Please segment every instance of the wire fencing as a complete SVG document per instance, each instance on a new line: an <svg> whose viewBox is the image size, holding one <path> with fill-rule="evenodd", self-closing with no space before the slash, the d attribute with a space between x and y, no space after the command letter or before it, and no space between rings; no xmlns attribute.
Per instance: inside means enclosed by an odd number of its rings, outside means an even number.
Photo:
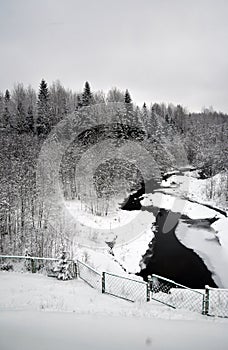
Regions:
<svg viewBox="0 0 228 350"><path fill-rule="evenodd" d="M53 277L56 277L55 268L60 259L54 258L35 257L27 256L12 256L0 255L0 271L14 272L25 273L25 272L29 273L38 273ZM76 274L75 265L73 260L68 260L69 264L69 271L74 278Z"/></svg>
<svg viewBox="0 0 228 350"><path fill-rule="evenodd" d="M197 290L191 289L175 282L157 275L153 274L151 279L149 281L151 293L151 299L152 299L169 306L173 308L181 308L202 313L205 314L205 293Z"/></svg>
<svg viewBox="0 0 228 350"><path fill-rule="evenodd" d="M78 260L76 261L67 259L68 267L71 278L80 278L92 287L104 293L115 296L119 298L134 302L136 301L143 302L153 300L169 306L173 308L180 308L201 313L205 315L223 317L228 317L228 289L211 288L206 285L205 290L197 290L189 288L166 278L153 274L151 278L146 282L126 276L117 275L109 272L104 272L100 273L90 266L85 263ZM53 258L36 257L26 256L14 256L0 255L0 271L13 272L39 273L53 277L57 277L56 272L56 267L61 259Z"/></svg>
<svg viewBox="0 0 228 350"><path fill-rule="evenodd" d="M138 280L136 280L123 276L116 275L108 272L102 272L102 292L108 294L133 302L138 301L144 302L149 301L148 284L145 282Z"/></svg>
<svg viewBox="0 0 228 350"><path fill-rule="evenodd" d="M98 272L94 269L85 263L81 262L82 261L77 260L77 273L79 277L92 287L96 289L101 290L102 288L102 282L101 273Z"/></svg>
<svg viewBox="0 0 228 350"><path fill-rule="evenodd" d="M212 288L208 286L205 287L206 303L206 313L211 316L224 317L228 318L228 289L224 289Z"/></svg>
<svg viewBox="0 0 228 350"><path fill-rule="evenodd" d="M16 272L24 272L41 273L46 274L53 269L58 259L52 258L42 258L38 257L22 256L2 256L1 254L0 259L0 269L1 271Z"/></svg>

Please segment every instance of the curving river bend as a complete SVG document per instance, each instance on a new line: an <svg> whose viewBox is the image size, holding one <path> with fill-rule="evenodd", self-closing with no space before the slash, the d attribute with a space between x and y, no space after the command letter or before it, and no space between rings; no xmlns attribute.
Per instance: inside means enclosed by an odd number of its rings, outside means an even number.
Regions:
<svg viewBox="0 0 228 350"><path fill-rule="evenodd" d="M151 205L143 206L141 201L142 197L142 188L131 196L121 209L126 210L141 210L153 213L156 218L155 222L152 226L154 234L153 239L149 242L148 247L140 262L141 270L137 275L142 276L146 281L148 276L154 273L173 280L191 288L204 288L206 284L215 287L227 287L221 277L228 266L228 261L226 256L221 265L215 263L215 255L221 253L221 246L215 235L215 231L209 226L216 220L212 218L218 213L215 210L206 208L202 205L198 205L200 210L207 209L202 215L202 219L194 219L185 214L181 214L165 208L162 206ZM167 218L173 223L170 227L163 229L167 222ZM220 271L216 271L218 265ZM189 204L187 199L185 203Z"/></svg>

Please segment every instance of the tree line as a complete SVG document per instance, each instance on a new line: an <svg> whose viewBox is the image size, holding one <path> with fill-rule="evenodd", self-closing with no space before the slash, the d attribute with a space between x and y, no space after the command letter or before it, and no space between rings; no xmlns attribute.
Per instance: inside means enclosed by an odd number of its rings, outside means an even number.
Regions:
<svg viewBox="0 0 228 350"><path fill-rule="evenodd" d="M55 126L70 113L74 114L78 123L84 123L85 127L89 124L89 130L82 134L66 152L63 158L60 171L64 195L66 199L80 198L86 202L82 192L79 188L80 183L76 183L74 165L83 153L88 149L89 145L94 144L108 137L116 139L119 146L127 140L136 140L151 153L162 171L166 171L183 162L185 152L188 162L194 166L200 168L202 178L210 177L222 171L227 171L227 125L228 119L226 114L214 111L210 109L205 109L200 113L190 113L182 106L155 102L150 105L136 106L128 90L122 91L117 88L110 89L106 94L102 91L92 91L89 82L85 83L82 91L73 92L64 88L59 81L52 83L49 87L46 81L42 78L38 93L31 87L26 88L21 84L17 84L12 91L7 90L0 94L0 179L1 183L0 206L0 251L7 253L22 253L26 249L35 255L44 256L50 256L55 255L60 246L67 242L59 232L60 228L64 229L64 222L56 229L53 224L56 219L45 204L40 195L42 188L37 188L36 179L36 163L43 143ZM115 160L99 167L94 177L98 194L98 202L103 198L106 202L118 189L115 179L130 181L129 190L138 185L141 180L141 175L137 169L123 161L117 164ZM84 110L91 105L102 104L106 105L113 102L120 102L122 107L119 112L120 122L111 130L102 126L93 129L93 116L88 114L86 120ZM91 207L96 214L100 213L99 204L93 203ZM102 201L102 207L107 214L108 204L104 207Z"/></svg>

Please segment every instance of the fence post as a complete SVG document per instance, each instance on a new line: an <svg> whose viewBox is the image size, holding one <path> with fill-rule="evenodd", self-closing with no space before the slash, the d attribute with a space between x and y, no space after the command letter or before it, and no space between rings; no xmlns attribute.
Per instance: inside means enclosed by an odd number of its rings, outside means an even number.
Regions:
<svg viewBox="0 0 228 350"><path fill-rule="evenodd" d="M102 272L102 293L105 293L105 272Z"/></svg>
<svg viewBox="0 0 228 350"><path fill-rule="evenodd" d="M73 261L74 271L74 276L76 280L78 277L78 267L77 262Z"/></svg>
<svg viewBox="0 0 228 350"><path fill-rule="evenodd" d="M157 278L153 275L150 277L150 287L152 295L153 296L155 288L158 282Z"/></svg>
<svg viewBox="0 0 228 350"><path fill-rule="evenodd" d="M34 259L31 259L31 267L32 273L36 273L36 263Z"/></svg>
<svg viewBox="0 0 228 350"><path fill-rule="evenodd" d="M147 289L147 302L151 301L150 300L150 297L152 288L151 287L152 281L151 276L148 276Z"/></svg>
<svg viewBox="0 0 228 350"><path fill-rule="evenodd" d="M205 291L204 302L203 313L204 315L208 315L209 311L209 287L207 284L205 287Z"/></svg>

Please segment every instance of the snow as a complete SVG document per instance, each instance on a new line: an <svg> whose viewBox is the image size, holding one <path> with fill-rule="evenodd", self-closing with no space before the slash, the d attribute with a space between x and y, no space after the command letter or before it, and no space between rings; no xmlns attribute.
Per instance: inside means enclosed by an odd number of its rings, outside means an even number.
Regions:
<svg viewBox="0 0 228 350"><path fill-rule="evenodd" d="M221 245L225 248L224 249L228 250L228 235L227 231L228 223L228 219L224 217L224 218L221 219L217 221L211 225L213 229L217 232L217 236Z"/></svg>
<svg viewBox="0 0 228 350"><path fill-rule="evenodd" d="M125 244L117 246L114 250L115 256L124 266L127 270L129 272L135 273L140 271L139 263L142 257L142 256L148 248L148 243L153 239L154 235L154 234L151 229L151 225L149 225L149 226L140 237L129 242Z"/></svg>
<svg viewBox="0 0 228 350"><path fill-rule="evenodd" d="M123 269L118 263L113 256L108 251L108 249L99 250L95 250L88 248L84 248L82 249L78 249L76 255L77 259L87 264L96 270L97 272L102 273L103 271L115 273L119 275L126 275L126 273Z"/></svg>
<svg viewBox="0 0 228 350"><path fill-rule="evenodd" d="M154 236L154 234L151 230L151 224L138 238L130 240L126 243L116 245L113 250L114 256L110 254L108 248L103 248L91 249L93 248L77 245L75 248L74 258L88 264L100 273L104 271L115 273L119 275L128 275L129 278L128 273L135 273L140 271L139 263L143 255L148 248L148 244ZM154 222L155 219L153 215L150 215ZM136 280L140 277L133 275Z"/></svg>
<svg viewBox="0 0 228 350"><path fill-rule="evenodd" d="M200 180L196 178L197 174L193 172L189 172L185 176L179 175L174 175L167 179L167 181L163 181L162 185L167 184L176 183L176 187L164 187L153 194L145 194L141 203L145 208L152 205L179 213L179 219L182 213L194 220L208 218L219 217L219 220L207 228L202 228L188 225L182 221L180 221L176 230L176 234L180 241L186 246L194 250L204 261L209 270L213 272L213 277L216 283L221 287L228 287L227 269L228 263L228 237L227 233L228 219L214 210L197 203L189 202L187 196L199 202L203 202L201 195L204 191L208 180ZM88 255L90 265L100 272L107 271L119 274L125 274L120 264L129 272L134 273L140 270L139 263L142 256L148 248L148 244L154 236L151 226L155 219L154 214L143 211L132 222L132 227L129 225L123 226L114 249L115 258L108 253L108 248L96 248L92 249L78 246L76 249L78 258L84 262L84 255ZM118 210L128 216L131 212ZM139 231L138 237L134 234L137 230ZM209 202L213 205L217 204L212 201ZM146 212L148 216L143 216ZM217 180L220 176L216 175ZM135 213L133 211L133 218Z"/></svg>
<svg viewBox="0 0 228 350"><path fill-rule="evenodd" d="M198 172L196 171L194 172L186 172L184 176L182 175L174 175L169 178L161 183L161 187L165 188L165 193L170 193L178 197L184 197L192 199L198 201L203 204L210 204L216 207L223 209L227 209L226 197L228 176L227 178L227 172L222 172L216 175L211 178L205 179L198 179ZM175 185L170 185L175 182Z"/></svg>
<svg viewBox="0 0 228 350"><path fill-rule="evenodd" d="M150 318L157 317L165 319L184 319L188 320L197 319L203 320L205 317L197 313L191 313L184 310L174 310L155 302L145 303L130 303L120 299L102 293L94 289L81 280L76 280L60 281L56 279L37 274L8 272L0 272L0 311L24 310L29 311L64 312L71 312L82 315L102 315L128 317L137 317Z"/></svg>
<svg viewBox="0 0 228 350"><path fill-rule="evenodd" d="M138 215L138 211L133 211L129 212L121 210L119 208L118 202L124 201L122 197L119 200L113 201L109 205L109 216L92 215L89 210L87 211L85 206L78 200L69 200L64 202L67 209L71 213L73 217L76 217L78 221L82 224L99 230L102 226L102 229L114 229L121 226L125 225L134 219ZM110 213L110 206L113 209Z"/></svg>
<svg viewBox="0 0 228 350"><path fill-rule="evenodd" d="M228 335L227 330L228 320L207 317L199 314L182 310L174 310L156 302L144 303L132 303L107 295L102 294L90 287L80 280L60 281L40 275L0 272L0 349L5 350L33 350L83 349L133 349L146 349L150 346L155 349L186 349L201 348L226 350L228 343Z"/></svg>
<svg viewBox="0 0 228 350"><path fill-rule="evenodd" d="M228 262L228 245L220 245L216 235L213 229L208 229L208 230L200 228L190 227L185 223L181 222L177 227L175 233L178 238L185 246L194 250L203 260L207 267L212 273L212 277L217 285L221 288L228 288L228 276L227 272Z"/></svg>
<svg viewBox="0 0 228 350"><path fill-rule="evenodd" d="M194 220L206 218L212 218L216 216L220 219L206 229L206 227L202 228L187 224L180 220L175 232L176 235L180 241L182 243L187 247L193 249L203 260L210 271L212 272L215 283L221 288L228 288L228 276L227 272L228 262L228 236L227 232L228 222L228 218L217 212L200 204L189 202L186 198L186 200L176 197L170 194L166 194L158 192L153 194L146 194L142 202L143 206L152 205L179 213L179 220L182 213ZM172 224L175 225L175 220Z"/></svg>
<svg viewBox="0 0 228 350"><path fill-rule="evenodd" d="M227 330L228 320L209 317L185 310L175 310L154 301L148 303L142 302L131 303L99 292L80 280L62 281L36 274L7 272L0 272L0 348L4 350L30 350L53 349L57 350L62 348L73 349L146 349L150 347L156 349L219 349L224 350L228 348L228 335ZM220 219L207 228L197 227L180 220L176 230L177 237L183 244L192 249L202 258L213 275L215 282L221 287L228 288L227 268L228 264L228 237L227 232L228 218L217 212L200 204L189 202L186 198L191 198L201 203L207 203L218 205L217 199L208 201L204 195L208 180L198 180L191 171L191 176L172 175L167 181L176 182L177 185L167 186L153 194L146 194L142 202L145 207L153 205L184 214L194 220L216 216ZM125 211L122 218L117 225L124 237L124 230L128 229L125 239L119 240L113 249L116 256L111 255L108 251L108 247L97 247L93 249L79 244L75 246L74 257L87 263L99 272L106 271L121 275L128 275L119 264L121 264L130 272L139 272L139 262L154 234L151 230L151 225L156 219L150 212L142 226L145 212L141 216L133 212L131 219L137 229L131 231L129 211ZM95 225L102 229L104 220L98 217ZM88 219L86 215L80 219L86 225ZM107 220L104 227L108 227Z"/></svg>
<svg viewBox="0 0 228 350"><path fill-rule="evenodd" d="M227 175L223 173L216 175L213 179L199 180L197 171L186 171L186 167L184 176L175 171L170 172L171 176L166 180L162 181L161 188L152 194L145 194L141 202L145 210L141 211L120 211L119 204L124 198L114 201L111 206L112 212L107 216L91 215L79 201L66 201L65 206L71 216L75 216L82 226L75 235L74 250L74 257L88 263L99 272L106 271L122 275L127 274L122 267L132 274L140 271L139 261L148 248L148 244L154 236L151 227L155 220L155 216L146 207L156 206L158 208L164 208L173 212L177 213L177 220L181 218L181 213L194 220L218 216L219 220L207 228L197 227L193 225L189 226L180 220L176 232L177 237L185 246L194 250L204 261L209 270L212 271L214 280L220 286L225 288L228 284L228 280L226 272L228 264L228 237L227 233L228 219L218 212L203 205L205 203L225 209L224 194L221 186L226 184ZM105 242L111 240L117 235L116 243L113 249L115 257L108 253L109 249ZM213 182L213 198L208 200L208 190L211 186ZM164 228L175 224L175 220L169 220ZM187 199L193 200L199 203L192 202ZM86 227L91 231L86 232Z"/></svg>
<svg viewBox="0 0 228 350"><path fill-rule="evenodd" d="M163 208L178 213L187 215L190 219L211 218L216 215L222 217L222 214L219 214L213 210L200 204L190 202L186 199L179 198L174 196L175 195L160 193L162 192L157 192L153 194L145 194L144 199L140 202L144 207L153 205L159 208Z"/></svg>
<svg viewBox="0 0 228 350"><path fill-rule="evenodd" d="M0 342L2 350L53 350L71 349L86 350L108 350L141 350L150 348L158 350L170 349L176 350L205 349L210 350L215 349L226 350L228 342L227 324L207 322L183 321L176 321L152 319L154 320L116 317L87 315L79 316L72 313L67 314L53 313L9 312L3 312L0 316L0 330L1 338Z"/></svg>
<svg viewBox="0 0 228 350"><path fill-rule="evenodd" d="M193 225L189 225L180 220L175 232L177 237L185 246L194 250L203 260L210 271L215 282L220 288L228 288L228 277L227 273L228 261L228 236L227 232L228 222L228 218L214 210L204 206L205 203L217 207L217 197L215 196L216 200L206 200L206 189L210 181L214 181L217 187L224 177L223 173L215 176L214 179L200 180L194 177L194 173L188 173L185 176L175 175L166 180L168 184L172 183L173 181L177 184L175 188L164 188L163 193L159 192L152 194L146 194L142 204L145 205L153 205L186 215L193 220L207 218L212 218L216 216L220 219L207 228L197 227ZM187 198L192 198L201 204L189 202Z"/></svg>
<svg viewBox="0 0 228 350"><path fill-rule="evenodd" d="M81 210L79 201L68 201L65 207L66 222L74 238L75 247L78 244L85 247L91 248L98 251L107 247L106 241L111 241L117 236L116 245L121 245L139 238L151 224L155 219L152 213L144 211L126 211L119 208L114 210L106 216L93 215L83 207ZM121 201L117 200L115 208L118 206ZM77 227L76 227L74 219L77 223Z"/></svg>

